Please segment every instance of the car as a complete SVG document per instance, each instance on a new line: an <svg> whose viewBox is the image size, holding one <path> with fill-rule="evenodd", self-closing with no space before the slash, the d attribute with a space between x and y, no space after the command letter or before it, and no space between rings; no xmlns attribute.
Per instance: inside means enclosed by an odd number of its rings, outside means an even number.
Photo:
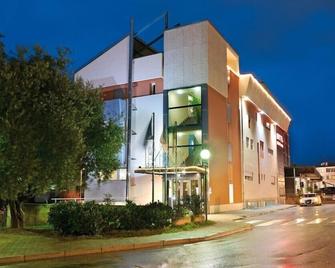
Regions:
<svg viewBox="0 0 335 268"><path fill-rule="evenodd" d="M301 207L302 206L320 205L322 204L320 195L318 195L315 193L306 193L301 196L299 202Z"/></svg>

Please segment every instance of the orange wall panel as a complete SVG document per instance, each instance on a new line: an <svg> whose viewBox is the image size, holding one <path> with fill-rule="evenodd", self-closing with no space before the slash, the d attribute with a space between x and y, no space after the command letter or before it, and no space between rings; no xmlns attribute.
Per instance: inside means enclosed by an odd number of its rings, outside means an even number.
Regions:
<svg viewBox="0 0 335 268"><path fill-rule="evenodd" d="M228 163L227 144L228 136L227 113L227 99L215 90L208 86L208 137L209 149L211 152L211 157L209 161L209 186L211 189L211 194L209 198L209 205L220 205L229 203L228 182Z"/></svg>
<svg viewBox="0 0 335 268"><path fill-rule="evenodd" d="M231 179L234 186L234 203L238 203L242 202L242 189L241 166L241 139L240 122L239 99L239 77L231 71L230 73L230 83L228 89L228 101L231 105L232 113L232 119L228 127L229 133L229 141L232 145L232 164L231 162L232 170Z"/></svg>

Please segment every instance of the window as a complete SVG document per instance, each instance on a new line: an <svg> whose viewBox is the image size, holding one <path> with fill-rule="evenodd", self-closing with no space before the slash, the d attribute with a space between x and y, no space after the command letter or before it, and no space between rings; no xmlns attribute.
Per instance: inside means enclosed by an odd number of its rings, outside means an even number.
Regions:
<svg viewBox="0 0 335 268"><path fill-rule="evenodd" d="M268 153L271 155L273 155L274 151L270 148L268 148Z"/></svg>
<svg viewBox="0 0 335 268"><path fill-rule="evenodd" d="M251 175L245 175L245 180L252 181L253 180L253 176Z"/></svg>
<svg viewBox="0 0 335 268"><path fill-rule="evenodd" d="M246 137L246 148L249 148L249 139L250 141L249 137Z"/></svg>
<svg viewBox="0 0 335 268"><path fill-rule="evenodd" d="M260 146L260 151L259 154L260 152L260 157L263 158L264 158L264 142L262 141L261 140L259 144Z"/></svg>
<svg viewBox="0 0 335 268"><path fill-rule="evenodd" d="M201 86L194 86L196 87L182 88L169 90L168 93L168 156L167 160L169 166L186 166L201 165L200 153L202 148L202 134L201 125L202 115L201 92Z"/></svg>
<svg viewBox="0 0 335 268"><path fill-rule="evenodd" d="M276 183L276 177L274 176L270 177L272 178L271 183L273 185L277 184Z"/></svg>
<svg viewBox="0 0 335 268"><path fill-rule="evenodd" d="M168 113L169 123L169 127L200 125L201 121L201 86L194 87L174 90L170 90L168 93L168 107L169 109Z"/></svg>
<svg viewBox="0 0 335 268"><path fill-rule="evenodd" d="M269 131L270 129L270 124L271 123L267 122L266 121L265 126Z"/></svg>
<svg viewBox="0 0 335 268"><path fill-rule="evenodd" d="M251 118L252 117L248 116L248 127L250 130L251 126Z"/></svg>
<svg viewBox="0 0 335 268"><path fill-rule="evenodd" d="M200 85L195 87L187 88L183 88L174 90L170 90L168 94L168 98L169 108L172 108L190 106L201 105L201 89Z"/></svg>
<svg viewBox="0 0 335 268"><path fill-rule="evenodd" d="M254 140L252 139L250 139L250 149L253 150L254 148Z"/></svg>
<svg viewBox="0 0 335 268"><path fill-rule="evenodd" d="M150 83L150 95L156 94L156 83Z"/></svg>
<svg viewBox="0 0 335 268"><path fill-rule="evenodd" d="M265 181L266 177L266 176L263 172L261 175L261 180Z"/></svg>

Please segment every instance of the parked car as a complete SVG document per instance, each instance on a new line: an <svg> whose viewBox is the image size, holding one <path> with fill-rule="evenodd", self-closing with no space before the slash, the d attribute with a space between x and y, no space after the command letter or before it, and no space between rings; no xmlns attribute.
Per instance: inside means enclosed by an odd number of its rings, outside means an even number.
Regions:
<svg viewBox="0 0 335 268"><path fill-rule="evenodd" d="M301 207L302 206L319 205L321 205L322 204L320 195L318 195L315 193L306 193L301 196L299 202Z"/></svg>

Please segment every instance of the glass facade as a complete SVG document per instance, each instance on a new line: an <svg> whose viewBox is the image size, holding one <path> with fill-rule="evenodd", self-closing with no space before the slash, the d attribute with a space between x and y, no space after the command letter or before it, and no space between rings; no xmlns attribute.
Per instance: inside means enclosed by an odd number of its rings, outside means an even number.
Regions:
<svg viewBox="0 0 335 268"><path fill-rule="evenodd" d="M196 86L187 88L170 90L168 93L168 109L167 113L168 117L168 144L169 148L168 153L168 160L169 166L188 166L201 165L200 152L202 148L203 137L202 128L202 93L201 86Z"/></svg>

